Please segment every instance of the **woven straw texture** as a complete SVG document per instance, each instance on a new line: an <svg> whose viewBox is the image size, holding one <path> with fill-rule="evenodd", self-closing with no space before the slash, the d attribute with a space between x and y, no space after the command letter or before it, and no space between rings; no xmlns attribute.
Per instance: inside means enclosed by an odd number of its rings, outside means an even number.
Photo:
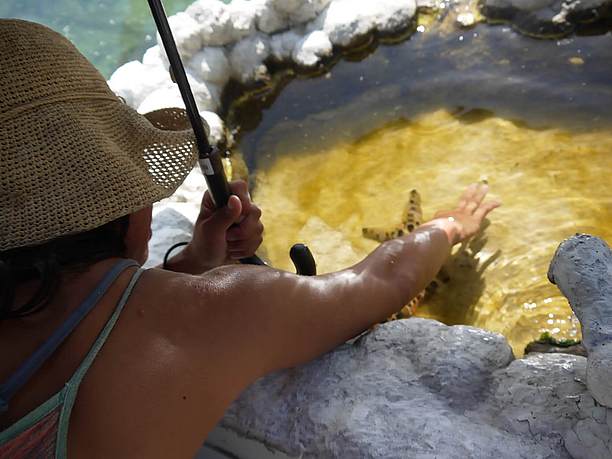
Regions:
<svg viewBox="0 0 612 459"><path fill-rule="evenodd" d="M0 20L0 250L35 245L62 236L92 229L140 209L173 193L193 167L197 157L194 138L184 109L161 110L142 116L126 105L111 92L102 76L67 39L46 27L24 21Z"/></svg>

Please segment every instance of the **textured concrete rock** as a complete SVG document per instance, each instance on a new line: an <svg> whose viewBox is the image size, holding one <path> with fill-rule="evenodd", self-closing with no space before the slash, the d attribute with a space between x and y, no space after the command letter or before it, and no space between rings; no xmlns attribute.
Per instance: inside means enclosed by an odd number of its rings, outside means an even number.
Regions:
<svg viewBox="0 0 612 459"><path fill-rule="evenodd" d="M582 326L583 343L588 353L587 384L595 399L605 406L612 407L612 252L607 244L599 238L582 234L564 241L557 249L549 270L549 279L556 284L569 301Z"/></svg>
<svg viewBox="0 0 612 459"><path fill-rule="evenodd" d="M583 357L552 354L535 354L520 360L514 360L509 345L502 336L465 326L449 327L423 318L386 323L353 344L347 344L307 365L268 376L247 389L228 411L221 425L243 436L255 439L287 454L307 458L395 458L412 457L435 458L519 458L611 457L612 411L597 405L584 385L586 361Z"/></svg>
<svg viewBox="0 0 612 459"><path fill-rule="evenodd" d="M578 458L612 458L612 426L606 423L606 419L612 419L612 411L597 404L585 386L586 358L560 354L532 354L525 358L514 361L505 369L495 372L488 398L483 404L482 415L500 428L512 433L525 435L555 443L563 444L571 457Z"/></svg>

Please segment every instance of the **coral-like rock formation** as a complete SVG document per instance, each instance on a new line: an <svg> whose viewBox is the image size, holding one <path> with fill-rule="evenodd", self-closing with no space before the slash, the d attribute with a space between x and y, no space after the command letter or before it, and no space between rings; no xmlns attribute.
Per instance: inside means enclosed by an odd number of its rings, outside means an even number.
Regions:
<svg viewBox="0 0 612 459"><path fill-rule="evenodd" d="M523 359L514 360L510 347L502 336L467 326L448 327L437 322L423 319L409 319L385 324L354 344L347 344L307 365L263 378L245 391L227 412L221 424L224 428L266 444L291 456L309 458L398 458L402 457L489 458L546 457L604 458L612 456L612 410L598 405L585 386L586 358L561 354L533 354Z"/></svg>
<svg viewBox="0 0 612 459"><path fill-rule="evenodd" d="M612 408L612 252L607 244L599 238L587 235L578 235L562 243L555 254L549 270L549 279L557 285L570 302L571 306L582 325L583 343L588 353L587 378L587 385L594 398L602 404Z"/></svg>
<svg viewBox="0 0 612 459"><path fill-rule="evenodd" d="M409 27L416 13L416 4L414 0L290 0L236 0L228 4L218 0L198 0L186 10L168 18L178 49L184 61L199 110L216 112L219 108L220 95L231 77L242 83L248 84L269 78L267 63L269 59L295 64L302 67L314 67L333 54L334 46L348 46L372 32L393 33ZM142 60L130 62L116 70L109 80L110 87L131 106L143 112L165 107L183 106L180 96L169 76L167 58L158 36L159 44L147 50Z"/></svg>

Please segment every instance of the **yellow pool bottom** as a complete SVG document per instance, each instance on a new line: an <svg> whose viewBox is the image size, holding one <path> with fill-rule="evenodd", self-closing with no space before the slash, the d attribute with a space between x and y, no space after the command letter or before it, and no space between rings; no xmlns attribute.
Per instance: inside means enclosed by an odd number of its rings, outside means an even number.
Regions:
<svg viewBox="0 0 612 459"><path fill-rule="evenodd" d="M448 324L471 324L504 334L519 356L526 344L547 330L556 338L580 338L579 326L566 300L546 276L549 263L559 242L577 232L589 232L612 242L612 181L610 177L612 150L612 130L579 134L555 130L532 130L495 116L471 123L462 122L443 110L413 120L394 123L353 143L328 146L326 150L297 155L287 152L266 170L258 170L255 200L262 209L265 228L264 252L275 267L293 270L287 251L294 242L307 243L316 257L319 273L342 269L364 258L378 244L362 237L361 227L392 225L400 220L403 207L412 188L418 189L422 197L424 218L429 220L437 210L452 208L465 185L486 178L491 186L491 196L502 201L504 205L490 216L491 225L485 231L487 242L475 257L476 263L456 263L449 282L436 292L421 307L417 315L437 319Z"/></svg>

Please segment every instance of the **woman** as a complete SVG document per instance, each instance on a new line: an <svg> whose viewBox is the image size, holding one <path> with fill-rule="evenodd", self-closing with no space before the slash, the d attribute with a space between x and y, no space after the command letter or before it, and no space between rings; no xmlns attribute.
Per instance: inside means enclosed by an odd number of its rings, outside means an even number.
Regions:
<svg viewBox="0 0 612 459"><path fill-rule="evenodd" d="M360 263L343 271L318 277L302 277L264 267L235 265L232 260L254 254L261 241L260 211L250 200L244 183L233 183L229 207L216 211L206 193L191 243L163 269L142 270L150 234L151 204L171 194L195 164L194 143L182 110L163 110L144 117L129 109L108 88L103 78L65 38L42 26L18 20L0 20L0 208L0 457L191 458L231 402L249 383L270 372L308 362L397 311L428 284L446 259L452 246L473 236L497 202L485 202L486 186L471 185L455 210L442 213L407 236L383 244Z"/></svg>

